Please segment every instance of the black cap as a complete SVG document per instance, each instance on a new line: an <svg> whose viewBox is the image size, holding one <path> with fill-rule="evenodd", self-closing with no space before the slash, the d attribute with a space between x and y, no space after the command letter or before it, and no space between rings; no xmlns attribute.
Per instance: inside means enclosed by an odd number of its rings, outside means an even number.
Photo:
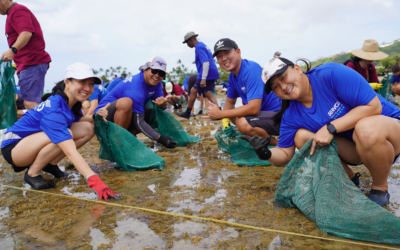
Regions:
<svg viewBox="0 0 400 250"><path fill-rule="evenodd" d="M237 49L238 47L238 45L232 40L228 38L222 38L215 44L214 49L213 57L215 57L217 52L220 51L225 51L233 49Z"/></svg>
<svg viewBox="0 0 400 250"><path fill-rule="evenodd" d="M276 75L280 74L286 71L289 66L293 66L295 64L289 60L285 58L279 57L281 58L272 58L269 62L264 65L261 76L262 80L265 84L264 92L268 95L271 91L271 87L269 81L272 78Z"/></svg>

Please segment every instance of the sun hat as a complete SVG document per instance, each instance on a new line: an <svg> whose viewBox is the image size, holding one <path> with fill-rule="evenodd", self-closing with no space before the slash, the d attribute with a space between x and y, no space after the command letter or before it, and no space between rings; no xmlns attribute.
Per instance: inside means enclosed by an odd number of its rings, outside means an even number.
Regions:
<svg viewBox="0 0 400 250"><path fill-rule="evenodd" d="M264 90L267 95L271 92L271 87L268 83L269 80L276 75L278 75L286 71L289 66L294 65L294 63L287 59L281 57L279 58L272 58L269 62L264 65L261 76L262 80L265 84Z"/></svg>
<svg viewBox="0 0 400 250"><path fill-rule="evenodd" d="M157 56L150 59L150 60L139 68L140 71L144 71L148 69L148 68L162 70L163 72L167 72L166 71L167 64L165 60L160 57Z"/></svg>
<svg viewBox="0 0 400 250"><path fill-rule="evenodd" d="M223 38L219 40L218 40L215 45L214 48L214 52L212 56L215 57L217 53L218 52L223 50L228 51L226 50L237 49L238 47L238 46L235 41L232 40L228 38Z"/></svg>
<svg viewBox="0 0 400 250"><path fill-rule="evenodd" d="M102 83L102 79L100 77L96 76L95 75L92 69L89 65L82 63L78 62L68 66L65 72L65 76L64 79L72 78L74 79L81 80L89 78L94 78L96 84L100 85Z"/></svg>
<svg viewBox="0 0 400 250"><path fill-rule="evenodd" d="M193 37L197 37L199 35L194 33L196 32L191 31L189 32L184 36L184 40L183 43L184 43L188 42L186 41Z"/></svg>
<svg viewBox="0 0 400 250"><path fill-rule="evenodd" d="M379 51L379 47L378 42L372 39L367 39L369 40L365 40L362 49L357 49L352 51L352 54L357 57L367 60L372 61L376 61L381 60L388 57L388 54L387 54L383 52Z"/></svg>
<svg viewBox="0 0 400 250"><path fill-rule="evenodd" d="M171 82L167 82L165 86L165 89L168 94L172 93L173 89L173 84Z"/></svg>

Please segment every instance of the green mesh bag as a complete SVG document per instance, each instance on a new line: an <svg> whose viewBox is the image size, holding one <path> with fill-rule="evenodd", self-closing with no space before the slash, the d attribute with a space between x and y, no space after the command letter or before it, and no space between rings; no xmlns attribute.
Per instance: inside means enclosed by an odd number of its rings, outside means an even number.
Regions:
<svg viewBox="0 0 400 250"><path fill-rule="evenodd" d="M265 165L269 165L273 164L264 160L260 160L257 155L254 151L249 145L249 143L238 137L243 134L239 132L236 126L231 126L219 132L215 137L218 142L218 148L222 151L226 153L230 153L231 155L232 162L237 165L244 165L251 166L260 165L258 166ZM269 146L269 148L273 148L273 146Z"/></svg>
<svg viewBox="0 0 400 250"><path fill-rule="evenodd" d="M350 239L393 244L400 244L400 219L396 216L370 200L354 185L345 172L338 155L338 150L336 142L332 140L329 146L321 147L317 146L313 155L310 157L310 151L312 140L309 140L295 155L288 165L276 188L275 201L282 206L287 207L298 208L310 219L314 221L321 230L336 236Z"/></svg>
<svg viewBox="0 0 400 250"><path fill-rule="evenodd" d="M180 147L186 146L188 144L200 141L203 138L199 137L190 136L185 130L181 124L174 116L153 104L153 109L151 114L150 121L149 125L153 127L159 133L164 136L173 138L173 140L177 142Z"/></svg>
<svg viewBox="0 0 400 250"><path fill-rule="evenodd" d="M122 168L128 172L140 170L145 170L155 168L163 170L166 161L155 153L142 142L125 129L111 122L106 122L99 116L95 116L95 132L100 144L99 158L108 160L116 163L115 168Z"/></svg>
<svg viewBox="0 0 400 250"><path fill-rule="evenodd" d="M1 66L0 67L0 129L4 129L9 127L13 125L18 119L15 101L15 87L14 76L15 70L12 66L11 62L3 62L2 58L0 61Z"/></svg>

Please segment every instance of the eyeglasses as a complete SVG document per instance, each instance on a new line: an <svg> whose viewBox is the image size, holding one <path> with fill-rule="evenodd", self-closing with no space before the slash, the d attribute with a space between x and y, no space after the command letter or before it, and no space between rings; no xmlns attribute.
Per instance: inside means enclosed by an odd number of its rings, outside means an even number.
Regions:
<svg viewBox="0 0 400 250"><path fill-rule="evenodd" d="M165 77L166 76L166 72L162 71L163 70L151 69L151 73L155 75L157 74L161 77Z"/></svg>

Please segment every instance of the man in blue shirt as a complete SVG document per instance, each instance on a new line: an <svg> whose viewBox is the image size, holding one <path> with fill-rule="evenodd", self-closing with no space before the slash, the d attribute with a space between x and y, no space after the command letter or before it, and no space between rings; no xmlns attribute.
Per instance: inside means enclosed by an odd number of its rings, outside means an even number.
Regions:
<svg viewBox="0 0 400 250"><path fill-rule="evenodd" d="M117 86L117 85L123 81L122 78L115 78L107 87L108 92L112 92L110 91Z"/></svg>
<svg viewBox="0 0 400 250"><path fill-rule="evenodd" d="M165 108L167 100L163 95L162 86L162 81L166 74L166 61L160 57L154 57L148 62L140 67L140 73L131 77L120 83L100 102L95 112L109 103L112 104L107 108L108 112L107 120L112 122L126 129L130 132L135 135L141 132L151 139L156 141L169 148L174 148L178 144L172 138L161 135L157 132L148 124L152 109L151 107L145 107L149 99L160 108Z"/></svg>
<svg viewBox="0 0 400 250"><path fill-rule="evenodd" d="M240 132L246 135L252 136L257 135L261 137L266 138L271 135L279 135L279 127L273 124L272 117L281 109L281 101L273 92L268 95L264 93L264 84L261 78L262 68L258 63L241 58L241 51L236 42L228 38L222 38L214 45L214 52L213 56L216 56L218 64L225 70L230 72L228 84L227 96L223 111L213 104L207 110L208 116L203 117L214 119L229 118L232 123L235 124ZM245 105L235 109L236 100L240 97ZM277 144L277 140L272 137L271 142L272 146Z"/></svg>
<svg viewBox="0 0 400 250"><path fill-rule="evenodd" d="M197 80L194 85L189 98L188 103L187 110L182 112L175 112L179 116L188 119L190 118L191 111L197 95L199 90L202 90L206 97L213 103L218 106L217 99L213 96L212 91L214 90L215 86L216 79L219 79L218 69L214 61L210 50L204 43L197 40L198 35L193 32L189 32L185 35L183 43L187 43L188 47L195 48L195 61L198 72L198 76Z"/></svg>
<svg viewBox="0 0 400 250"><path fill-rule="evenodd" d="M94 113L94 111L97 107L100 101L109 93L107 89L100 85L95 84L94 87L94 91L86 101L82 103L82 110L85 116L86 115L93 115Z"/></svg>

